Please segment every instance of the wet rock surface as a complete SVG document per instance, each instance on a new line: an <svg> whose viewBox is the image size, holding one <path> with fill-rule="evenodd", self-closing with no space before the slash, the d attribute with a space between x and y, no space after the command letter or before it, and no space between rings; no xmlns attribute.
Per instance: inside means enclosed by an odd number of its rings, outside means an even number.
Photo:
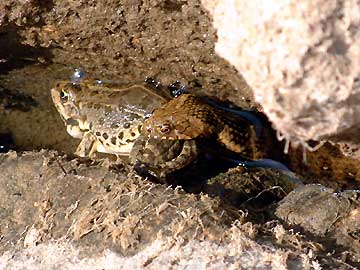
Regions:
<svg viewBox="0 0 360 270"><path fill-rule="evenodd" d="M81 68L92 77L123 82L143 81L147 77L154 77L166 85L178 80L193 92L211 95L240 107L262 109L254 101L251 89L232 66L214 53L216 33L205 10L198 1L86 1L70 2L58 1L2 1L0 7L0 153L13 149L18 151L0 155L0 239L1 247L0 268L19 269L28 266L38 267L45 262L60 269L101 268L109 261L124 267L158 269L161 265L180 270L185 264L197 269L224 268L250 269L261 266L265 269L347 269L360 268L356 248L358 244L357 201L353 196L356 192L342 193L339 200L323 200L343 212L329 210L328 215L316 215L318 208L309 206L306 213L296 206L300 200L331 197L329 189L308 191L307 185L298 192L308 197L294 199L290 192L299 185L299 178L306 183L318 182L337 189L353 188L358 185L358 163L343 161L343 167L336 167L339 156L324 166L322 159L329 160L330 149L319 156L308 154L308 166L303 164L301 150L291 155L291 161L282 154L282 147L272 144L266 145L293 170L298 169L302 176L285 173L269 169L221 169L216 176L198 174L208 165L205 161L200 169L195 166L189 169L194 171L179 179L183 189L158 184L137 176L125 162L112 169L107 168L108 161L91 161L71 156L79 142L68 135L51 101L49 90L57 80L69 79L75 68ZM294 233L291 223L302 227L306 232ZM323 241L329 234L332 240L334 253L329 252L331 245ZM346 148L355 157L356 143ZM337 216L341 217L333 224L328 220ZM313 224L310 218L313 213L318 217ZM45 150L37 152L41 148L60 150L60 152ZM277 220L275 211L284 222Z"/></svg>

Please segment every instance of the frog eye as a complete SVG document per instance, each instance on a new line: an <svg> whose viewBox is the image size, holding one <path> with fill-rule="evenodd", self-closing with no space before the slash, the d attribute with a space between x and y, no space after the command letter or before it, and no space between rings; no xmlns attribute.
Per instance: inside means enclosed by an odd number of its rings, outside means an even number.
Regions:
<svg viewBox="0 0 360 270"><path fill-rule="evenodd" d="M160 129L161 133L165 134L170 132L170 126L166 124L164 124L160 126Z"/></svg>
<svg viewBox="0 0 360 270"><path fill-rule="evenodd" d="M63 102L65 103L69 100L70 96L69 92L67 92L63 90L60 92L60 97Z"/></svg>

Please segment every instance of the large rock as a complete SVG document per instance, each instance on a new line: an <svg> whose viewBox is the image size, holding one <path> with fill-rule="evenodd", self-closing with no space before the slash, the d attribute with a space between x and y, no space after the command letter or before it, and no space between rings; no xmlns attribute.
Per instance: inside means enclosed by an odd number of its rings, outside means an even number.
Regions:
<svg viewBox="0 0 360 270"><path fill-rule="evenodd" d="M84 160L60 156L54 151L31 152L0 154L0 214L1 222L0 269L161 269L251 269L288 270L310 269L311 264L318 262L302 251L289 248L285 239L281 249L274 238L272 243L264 241L254 225L248 222L236 211L218 199L203 195L187 194L182 190L152 183L133 174L125 167L121 167L114 171L96 162L89 163ZM292 233L284 230L275 236L293 239ZM327 260L335 270L337 265L335 261Z"/></svg>
<svg viewBox="0 0 360 270"><path fill-rule="evenodd" d="M356 0L325 1L327 0L307 1L274 0L270 1L202 0L203 4L213 18L213 25L217 30L218 38L215 49L217 53L235 66L253 89L256 99L262 106L276 129L286 138L294 142L303 142L310 139L318 140L325 139L354 143L353 148L359 141L359 137L354 135L360 132L360 117L356 117L360 112L360 57L360 1Z"/></svg>

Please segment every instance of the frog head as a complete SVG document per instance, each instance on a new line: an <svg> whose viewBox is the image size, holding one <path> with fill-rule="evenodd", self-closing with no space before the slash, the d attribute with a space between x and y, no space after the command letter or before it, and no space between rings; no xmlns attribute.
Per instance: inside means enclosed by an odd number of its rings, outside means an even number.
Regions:
<svg viewBox="0 0 360 270"><path fill-rule="evenodd" d="M79 105L77 101L81 88L76 84L69 82L58 82L55 87L51 89L51 94L53 102L62 119L65 124L68 133L73 137L78 138L82 138L84 131L88 129L86 119L81 115Z"/></svg>

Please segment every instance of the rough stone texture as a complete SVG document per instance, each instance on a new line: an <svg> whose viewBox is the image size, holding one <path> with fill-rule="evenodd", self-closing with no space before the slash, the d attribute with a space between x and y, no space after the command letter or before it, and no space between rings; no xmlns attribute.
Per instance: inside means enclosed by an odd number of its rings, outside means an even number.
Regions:
<svg viewBox="0 0 360 270"><path fill-rule="evenodd" d="M357 253L349 250L357 236L358 216L356 205L342 214L335 229L340 233L333 237L348 250L344 253L341 247L322 243L323 239L318 239L293 232L293 228L286 228L274 220L255 224L251 217L270 215L263 196L267 190L261 191L259 179L269 179L275 176L276 172L263 170L249 172L243 176L243 170L233 169L212 179L208 192L212 196L188 194L181 190L149 182L134 175L125 164L113 170L94 162L83 159L60 156L56 151L31 152L0 154L0 233L0 269L21 269L28 268L47 269L51 268L62 269L110 269L120 264L126 269L130 268L161 269L182 269L186 266L198 269L272 269L277 270L318 269L322 267L332 269L352 269L350 265L356 265ZM295 218L299 211L289 214L286 209L300 209L296 194L304 194L308 189L300 188L284 199L278 212ZM231 188L237 189L238 181L247 185L243 198L238 191L237 199L228 199ZM318 213L319 207L308 208L307 216L312 218L315 225L325 221ZM246 199L246 204L261 207L235 209L231 204ZM323 188L323 198L332 193ZM328 207L337 206L334 198ZM279 182L287 182L284 174ZM351 261L345 262L345 256L350 256ZM328 200L323 200L321 205L325 207ZM356 197L348 195L355 203ZM259 192L249 198L251 192ZM317 196L307 196L311 200ZM312 194L320 193L315 189ZM331 211L328 216L333 220ZM190 183L196 179L187 179ZM255 201L261 197L261 203ZM245 211L254 211L247 215Z"/></svg>
<svg viewBox="0 0 360 270"><path fill-rule="evenodd" d="M144 250L133 256L125 257L106 249L102 254L94 255L84 258L78 254L83 250L74 248L71 244L62 241L54 243L44 244L17 252L8 252L0 257L0 268L9 270L28 269L37 269L41 270L54 269L65 270L88 269L92 270L103 269L114 269L118 270L125 269L152 269L156 270L177 269L214 269L237 269L241 270L249 269L253 269L284 270L289 269L294 270L309 269L318 262L309 259L305 254L298 255L290 254L286 251L263 247L245 236L238 230L233 230L233 233L228 236L232 238L227 244L220 244L208 241L201 241L195 240L185 243L180 239L170 238L155 241Z"/></svg>
<svg viewBox="0 0 360 270"><path fill-rule="evenodd" d="M308 269L317 260L311 258L301 249L294 247L285 247L291 242L298 240L308 243L280 227L275 235L268 230L274 241L281 236L283 248L279 248L263 239L256 226L246 221L245 217L229 205L220 202L219 198L211 198L205 195L187 194L179 188L175 189L144 180L127 171L126 167L119 168L116 172L98 164L79 159L70 159L55 152L42 151L32 152L0 154L0 228L1 234L0 269L22 269L26 268L49 269L115 269L142 269L183 269L185 265L198 269L252 269L260 266L264 269Z"/></svg>
<svg viewBox="0 0 360 270"><path fill-rule="evenodd" d="M350 255L358 262L360 262L360 237L359 233L360 229L360 200L359 191L348 191L335 193L333 190L320 185L307 185L297 189L289 194L286 198L282 200L276 211L276 215L280 218L284 220L289 224L301 226L305 230L315 235L326 237L326 241L330 242L333 241L339 245L345 246L354 253Z"/></svg>
<svg viewBox="0 0 360 270"><path fill-rule="evenodd" d="M201 0L213 18L213 24L217 31L218 39L216 45L216 52L235 66L253 89L257 101L261 103L265 112L281 135L294 142L303 142L311 139L318 140L330 138L334 141L340 141L359 144L360 120L360 88L359 84L360 76L360 0L328 1L324 0L310 1L281 0L263 1L239 1L235 0L225 1ZM352 149L359 150L353 144Z"/></svg>
<svg viewBox="0 0 360 270"><path fill-rule="evenodd" d="M235 216L230 218L223 207L213 211L217 207L210 198L188 194L178 189L173 190L164 186L156 185L129 172L125 165L113 171L101 166L96 162L90 163L86 160L76 159L69 160L65 157L61 157L55 152L42 151L37 153L30 152L19 155L15 152L0 155L0 168L2 172L0 179L0 193L1 235L5 244L1 246L0 253L21 241L25 247L34 246L52 238L57 239L62 237L79 240L82 245L89 245L95 250L103 250L106 244L113 242L113 248L125 255L133 254L158 237L172 235L176 233L181 236L184 240L196 237L214 239L221 234L225 226L229 225ZM218 212L214 216L210 213ZM96 242L105 242L100 245ZM181 205L182 209L177 207Z"/></svg>

